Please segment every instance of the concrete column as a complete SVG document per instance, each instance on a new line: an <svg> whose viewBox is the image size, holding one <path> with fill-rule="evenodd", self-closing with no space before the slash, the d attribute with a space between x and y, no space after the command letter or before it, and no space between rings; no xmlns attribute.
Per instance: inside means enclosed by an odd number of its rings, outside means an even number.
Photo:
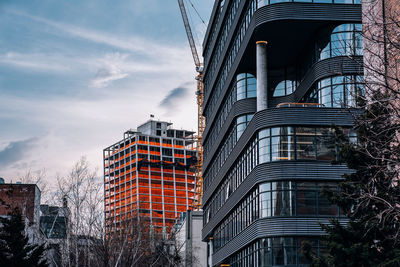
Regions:
<svg viewBox="0 0 400 267"><path fill-rule="evenodd" d="M256 65L257 71L256 69L257 83L257 112L268 108L268 99L267 76L268 73L267 68L267 41L256 41Z"/></svg>

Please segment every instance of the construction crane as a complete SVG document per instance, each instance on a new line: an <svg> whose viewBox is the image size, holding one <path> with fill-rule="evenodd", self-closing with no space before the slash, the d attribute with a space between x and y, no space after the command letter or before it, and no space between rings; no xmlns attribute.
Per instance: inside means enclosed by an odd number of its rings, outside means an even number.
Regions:
<svg viewBox="0 0 400 267"><path fill-rule="evenodd" d="M196 77L197 85L196 95L198 108L198 134L196 137L196 143L197 157L198 159L196 165L196 180L195 195L194 210L200 210L202 206L203 186L202 168L203 164L203 153L202 138L205 126L205 117L201 114L203 114L203 103L204 99L203 78L203 63L201 63L198 54L191 29L186 11L183 0L177 0L179 5L180 10L185 28L189 43L194 61L197 73L198 73Z"/></svg>

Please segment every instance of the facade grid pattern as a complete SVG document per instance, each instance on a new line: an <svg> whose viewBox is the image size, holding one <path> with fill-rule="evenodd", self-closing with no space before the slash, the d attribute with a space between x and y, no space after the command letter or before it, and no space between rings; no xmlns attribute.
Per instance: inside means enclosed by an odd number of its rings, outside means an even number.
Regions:
<svg viewBox="0 0 400 267"><path fill-rule="evenodd" d="M124 135L124 139L103 150L104 158L104 181L106 233L112 233L122 229L133 220L144 221L150 224L154 232L169 232L181 212L185 212L192 209L195 196L195 174L194 165L196 158L196 152L193 146L192 132L183 130L167 129L164 134L156 135L148 134L137 131L127 131Z"/></svg>

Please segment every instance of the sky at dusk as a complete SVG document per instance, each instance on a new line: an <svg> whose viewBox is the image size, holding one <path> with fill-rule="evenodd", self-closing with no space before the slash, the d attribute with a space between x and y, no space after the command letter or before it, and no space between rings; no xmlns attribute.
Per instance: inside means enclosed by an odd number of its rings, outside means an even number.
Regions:
<svg viewBox="0 0 400 267"><path fill-rule="evenodd" d="M195 98L195 70L179 10L177 0L121 0L117 1L95 0L31 0L0 0L0 177L4 177L7 182L18 181L25 172L45 169L49 183L53 183L57 175L63 176L81 156L86 156L92 166L98 168L98 174L102 175L102 150L122 138L124 131L137 126L149 119L149 114L154 114L155 118L173 122L175 127L196 130L197 126L197 110ZM188 8L192 21L192 27L199 45L203 39L206 28L189 4ZM207 24L214 0L191 0Z"/></svg>

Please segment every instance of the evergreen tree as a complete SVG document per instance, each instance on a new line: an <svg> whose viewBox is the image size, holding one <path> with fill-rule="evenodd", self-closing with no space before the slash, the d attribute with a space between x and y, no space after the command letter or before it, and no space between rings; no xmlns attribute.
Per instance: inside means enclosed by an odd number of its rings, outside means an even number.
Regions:
<svg viewBox="0 0 400 267"><path fill-rule="evenodd" d="M28 238L24 234L25 225L20 212L18 208L14 208L9 214L9 218L0 218L0 222L1 226L0 231L0 266L5 267L44 267L48 266L44 257L45 250L44 245L32 245L28 244Z"/></svg>
<svg viewBox="0 0 400 267"><path fill-rule="evenodd" d="M318 258L311 253L311 248L308 244L302 248L308 257L313 258L313 266L361 267L378 266L383 267L400 266L400 205L399 162L398 158L400 146L398 140L400 129L400 125L397 120L392 118L393 106L382 100L389 99L389 94L376 90L366 105L367 109L356 119L356 126L358 134L358 144L350 143L338 130L337 139L341 148L339 154L339 163L346 163L348 167L355 171L344 176L345 180L340 185L340 193L326 192L331 201L339 206L349 219L348 225L341 225L337 220L333 220L330 225L320 225L327 233L325 240L327 248L327 256Z"/></svg>

